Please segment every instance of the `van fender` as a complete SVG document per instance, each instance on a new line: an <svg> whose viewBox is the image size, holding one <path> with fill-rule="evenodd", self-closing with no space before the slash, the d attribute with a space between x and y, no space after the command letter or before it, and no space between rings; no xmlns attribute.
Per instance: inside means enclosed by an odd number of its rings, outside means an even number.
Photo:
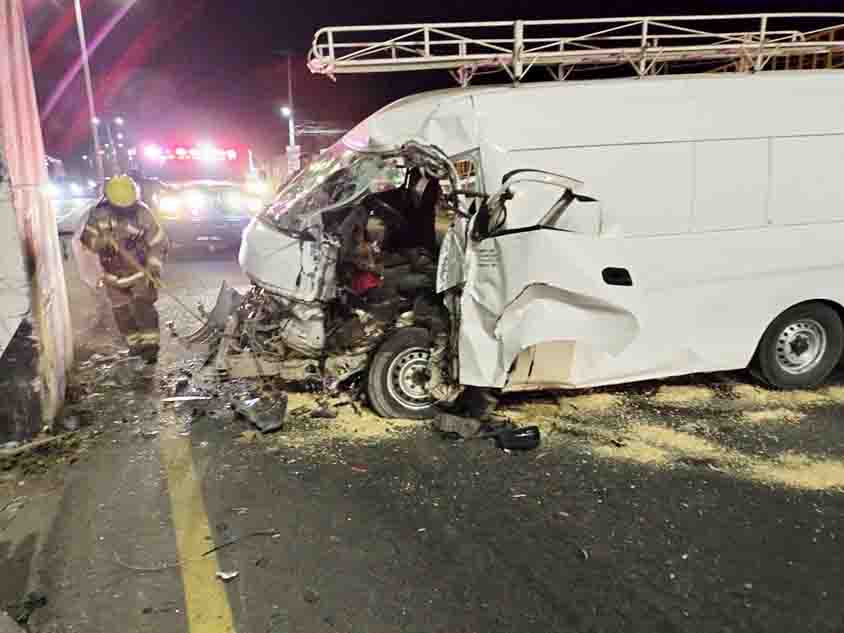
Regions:
<svg viewBox="0 0 844 633"><path fill-rule="evenodd" d="M616 356L623 352L637 337L641 328L638 320L630 311L601 299L546 284L534 284L526 287L504 310L495 325L495 337L500 343L500 367L510 368L520 353L524 350L543 343L567 341L587 345L597 351Z"/></svg>

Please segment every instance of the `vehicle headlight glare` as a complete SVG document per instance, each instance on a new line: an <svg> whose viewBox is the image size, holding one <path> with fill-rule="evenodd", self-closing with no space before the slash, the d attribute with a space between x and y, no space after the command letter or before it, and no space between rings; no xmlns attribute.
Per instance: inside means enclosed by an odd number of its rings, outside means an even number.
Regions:
<svg viewBox="0 0 844 633"><path fill-rule="evenodd" d="M262 210L264 205L261 199L257 198L249 198L247 204L249 212L254 214L258 213Z"/></svg>
<svg viewBox="0 0 844 633"><path fill-rule="evenodd" d="M185 202L190 209L194 210L203 209L206 205L207 202L206 197L201 191L197 191L189 191L185 193L184 198Z"/></svg>
<svg viewBox="0 0 844 633"><path fill-rule="evenodd" d="M242 210L244 206L244 202L243 197L238 191L232 191L227 193L225 199L226 205L229 209L236 210Z"/></svg>
<svg viewBox="0 0 844 633"><path fill-rule="evenodd" d="M269 190L269 186L266 182L260 181L252 181L247 184L247 190L252 194L259 196L265 195Z"/></svg>
<svg viewBox="0 0 844 633"><path fill-rule="evenodd" d="M162 212L173 215L173 214L177 214L181 206L181 203L178 197L174 196L163 196L160 201L159 205Z"/></svg>

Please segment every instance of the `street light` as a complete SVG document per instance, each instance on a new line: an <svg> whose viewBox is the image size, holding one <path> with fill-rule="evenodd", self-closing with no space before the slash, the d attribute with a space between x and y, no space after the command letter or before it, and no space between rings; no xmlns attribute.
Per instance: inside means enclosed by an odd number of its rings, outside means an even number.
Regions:
<svg viewBox="0 0 844 633"><path fill-rule="evenodd" d="M293 110L288 106L281 107L281 115L288 120L289 146L288 150L292 152L295 145L295 122Z"/></svg>
<svg viewBox="0 0 844 633"><path fill-rule="evenodd" d="M125 120L120 116L111 119L102 120L96 116L92 118L92 124L95 130L98 130L101 126L105 127L106 136L108 141L104 146L106 148L111 148L111 152L109 152L111 159L113 175L117 175L120 171L119 161L117 152L118 144L116 143L111 124L112 122L117 125L124 126ZM117 138L123 140L123 133L118 133ZM99 137L97 132L97 143Z"/></svg>

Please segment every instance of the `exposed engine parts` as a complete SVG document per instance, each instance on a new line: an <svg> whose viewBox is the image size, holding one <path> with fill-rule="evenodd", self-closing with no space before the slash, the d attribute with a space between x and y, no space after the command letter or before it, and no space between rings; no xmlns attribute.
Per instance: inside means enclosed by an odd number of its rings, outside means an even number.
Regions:
<svg viewBox="0 0 844 633"><path fill-rule="evenodd" d="M396 402L407 402L423 413L434 404L432 392L446 400L454 395L453 335L450 314L457 306L453 296L444 300L436 294L439 242L436 230L437 213L457 196L455 167L438 149L411 143L394 152L377 155L339 153L312 167L311 183L292 183L256 222L263 226L251 232L254 242L250 248L248 230L240 260L255 265L250 273L254 285L243 296L225 285L206 325L188 340L212 344L208 367L220 376L240 378L277 376L289 382L317 381L331 390L371 368L379 348L399 330L413 328L424 333L425 342L407 356L397 355L377 364L385 373L378 380L369 375L369 388L375 383ZM448 194L444 193L442 183L448 183ZM307 189L310 198L299 195ZM399 407L387 413L402 413Z"/></svg>

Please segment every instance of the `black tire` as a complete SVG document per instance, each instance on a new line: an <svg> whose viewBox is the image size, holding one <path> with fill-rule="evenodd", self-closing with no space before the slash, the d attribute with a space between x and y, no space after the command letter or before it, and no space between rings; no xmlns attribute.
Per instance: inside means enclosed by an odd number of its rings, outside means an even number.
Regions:
<svg viewBox="0 0 844 633"><path fill-rule="evenodd" d="M374 356L370 366L368 380L368 394L370 403L377 413L385 418L424 419L432 418L436 412L434 401L420 383L427 380L427 367L431 345L431 336L427 330L420 328L404 328L397 331L383 343Z"/></svg>
<svg viewBox="0 0 844 633"><path fill-rule="evenodd" d="M810 389L819 386L829 375L841 359L844 346L844 327L839 316L833 308L818 302L811 302L796 306L785 311L768 327L760 342L751 367L753 375L773 387L781 389Z"/></svg>

